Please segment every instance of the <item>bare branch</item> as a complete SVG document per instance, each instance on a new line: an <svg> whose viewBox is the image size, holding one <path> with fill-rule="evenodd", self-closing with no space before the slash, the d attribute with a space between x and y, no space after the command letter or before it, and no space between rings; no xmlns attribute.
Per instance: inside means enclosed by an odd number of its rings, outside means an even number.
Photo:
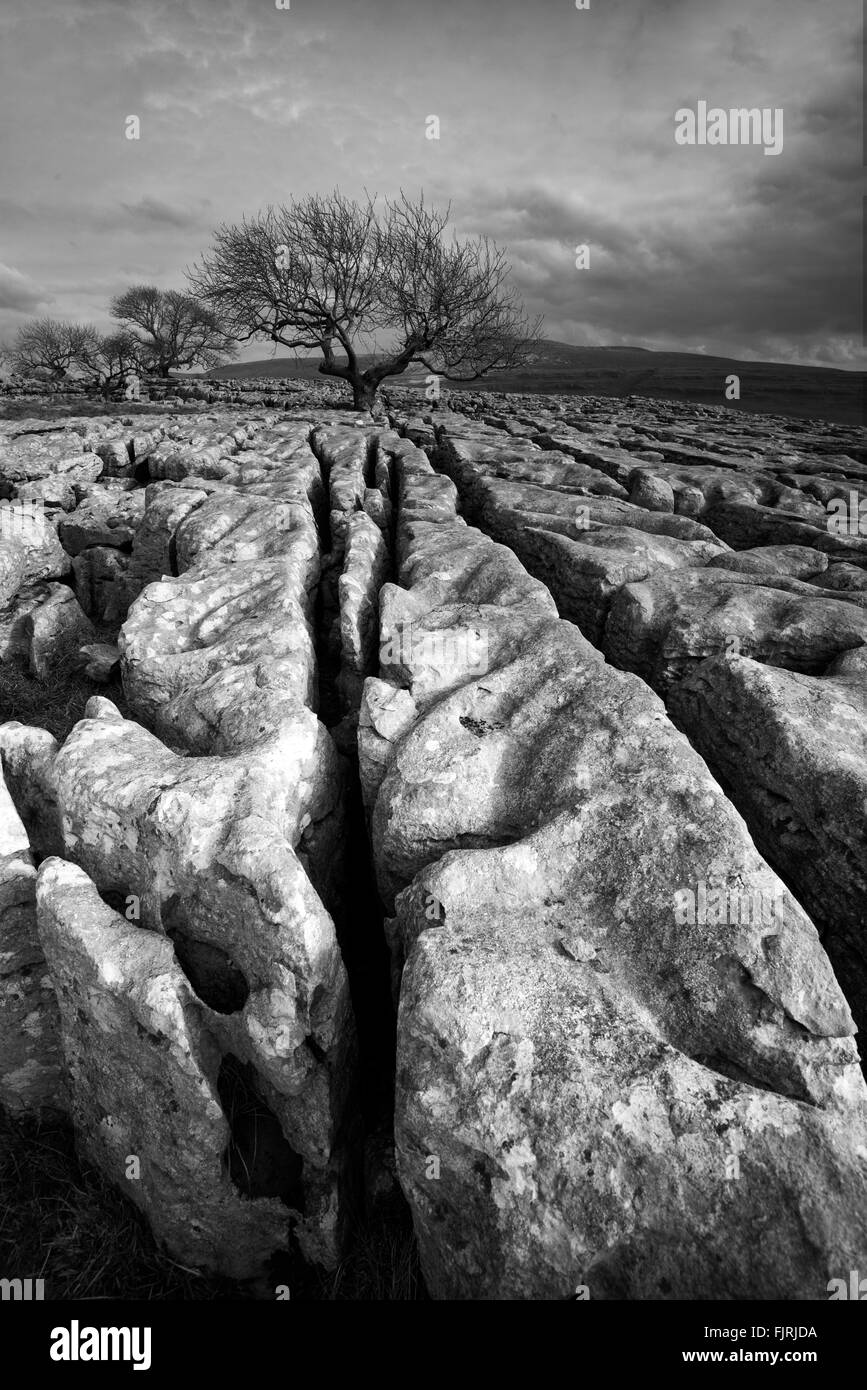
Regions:
<svg viewBox="0 0 867 1390"><path fill-rule="evenodd" d="M310 195L278 208L271 207L238 225L218 227L211 250L187 273L194 296L207 305L236 341L264 337L276 344L322 352L321 373L350 381L357 405L371 405L380 382L417 362L452 380L467 380L516 365L540 331L540 321L530 325L507 283L509 270L502 253L485 238L461 242L444 239L450 214L410 200L403 192L377 212L375 195L356 203L337 191L328 196ZM358 343L381 335L392 346L362 366Z"/></svg>
<svg viewBox="0 0 867 1390"><path fill-rule="evenodd" d="M201 303L192 295L177 291L160 291L156 286L134 286L112 301L110 314L130 330L137 330L148 368L162 376L167 376L171 370L201 364L208 368L217 365L223 357L234 357L233 336L209 307Z"/></svg>

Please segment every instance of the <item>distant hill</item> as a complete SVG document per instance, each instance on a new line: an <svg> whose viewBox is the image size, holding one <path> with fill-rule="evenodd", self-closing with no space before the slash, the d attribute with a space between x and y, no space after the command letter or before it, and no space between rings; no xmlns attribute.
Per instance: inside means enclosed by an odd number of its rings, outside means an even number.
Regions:
<svg viewBox="0 0 867 1390"><path fill-rule="evenodd" d="M635 394L705 404L724 404L734 409L807 418L820 418L850 425L865 423L866 373L765 362L746 362L700 354L655 351L634 347L581 347L545 339L538 344L534 362L519 372L492 375L465 385L446 383L448 389L524 393L623 396ZM287 356L226 365L207 374L211 378L287 377L303 380L317 379L320 356L303 358ZM422 384L425 372L415 367L401 377L389 379L384 385ZM727 402L724 395L726 377L733 374L740 378L741 401Z"/></svg>

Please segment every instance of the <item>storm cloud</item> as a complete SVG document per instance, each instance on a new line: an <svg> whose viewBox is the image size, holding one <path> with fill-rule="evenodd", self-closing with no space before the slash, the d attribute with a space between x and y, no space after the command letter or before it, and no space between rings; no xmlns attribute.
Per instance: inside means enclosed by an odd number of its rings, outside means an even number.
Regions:
<svg viewBox="0 0 867 1390"><path fill-rule="evenodd" d="M459 234L491 236L505 245L528 310L545 315L546 336L584 344L621 343L862 369L865 363L860 307L861 241L860 3L848 0L596 0L580 12L569 0L296 0L284 11L268 0L66 0L13 0L0 17L1 255L0 339L38 309L106 325L109 297L134 281L179 288L216 224L310 191L418 193L450 208ZM675 142L675 111L703 100L711 106L783 109L785 138L781 155L770 160L755 146L681 146ZM140 118L140 140L124 137L129 115ZM576 246L589 246L589 269L576 269ZM440 139L424 137L429 115L439 117ZM261 343L243 356L263 356Z"/></svg>

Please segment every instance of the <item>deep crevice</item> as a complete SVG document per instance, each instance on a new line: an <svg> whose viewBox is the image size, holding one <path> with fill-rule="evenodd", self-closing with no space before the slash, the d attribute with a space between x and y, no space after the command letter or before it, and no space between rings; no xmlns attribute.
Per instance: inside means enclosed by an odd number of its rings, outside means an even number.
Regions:
<svg viewBox="0 0 867 1390"><path fill-rule="evenodd" d="M393 1151L396 1035L396 1016L391 993L391 961L384 928L385 913L378 894L360 783L355 732L337 689L342 657L339 635L338 581L346 558L342 554L336 562L331 549L323 556L323 571L316 598L314 626L318 669L318 718L336 737L347 767L344 808L344 892L333 913L336 935L347 974L357 1033L357 1068L344 1131L345 1157L342 1205L347 1214L347 1263L363 1262L370 1245L387 1244L413 1251L412 1223L408 1207L395 1178ZM369 442L365 473L366 485L374 486L379 437L374 435ZM331 546L330 526L319 531L322 544ZM312 1056L319 1055L314 1039L305 1039ZM387 536L391 568L394 554L393 536ZM327 468L319 461L327 491Z"/></svg>
<svg viewBox="0 0 867 1390"><path fill-rule="evenodd" d="M179 896L173 895L161 904L161 918L166 934L173 944L178 964L197 995L208 1007L221 1014L227 1015L236 1013L243 1009L250 992L246 978L227 952L214 944L198 939L189 930L187 915Z"/></svg>
<svg viewBox="0 0 867 1390"><path fill-rule="evenodd" d="M224 1167L236 1189L247 1198L278 1198L288 1207L304 1215L305 1197L303 1183L303 1160L286 1139L278 1120L258 1091L253 1068L227 1053L222 1060L217 1081L218 1096L230 1128L230 1139L223 1157Z"/></svg>
<svg viewBox="0 0 867 1390"><path fill-rule="evenodd" d="M98 890L100 899L114 911L122 916L126 916L128 905L127 899L130 895L125 888L107 888Z"/></svg>

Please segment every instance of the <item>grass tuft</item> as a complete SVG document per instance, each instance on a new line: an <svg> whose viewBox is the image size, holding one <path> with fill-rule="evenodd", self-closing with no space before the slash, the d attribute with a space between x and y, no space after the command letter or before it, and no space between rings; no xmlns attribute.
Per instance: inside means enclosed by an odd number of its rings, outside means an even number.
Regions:
<svg viewBox="0 0 867 1390"><path fill-rule="evenodd" d="M183 1267L158 1247L143 1215L126 1196L106 1182L97 1169L77 1155L71 1127L63 1121L11 1117L0 1107L0 1277L44 1278L46 1300L101 1299L180 1301L244 1300L274 1297L277 1283L288 1282L292 1298L304 1301L406 1301L426 1298L410 1221L403 1220L356 1225L348 1253L336 1271L330 1273L293 1264L292 1274L249 1285Z"/></svg>
<svg viewBox="0 0 867 1390"><path fill-rule="evenodd" d="M0 1273L4 1277L45 1278L47 1300L124 1298L169 1300L235 1298L245 1296L233 1282L184 1269L159 1250L142 1215L125 1196L107 1184L96 1169L77 1157L71 1128L62 1122L12 1118L0 1109Z"/></svg>
<svg viewBox="0 0 867 1390"><path fill-rule="evenodd" d="M14 721L47 729L60 741L64 740L73 727L84 715L85 704L92 695L103 695L117 705L121 714L128 717L128 709L119 677L115 675L109 683L96 682L84 675L79 656L79 640L58 644L52 655L50 670L44 680L35 677L20 662L9 660L0 662L0 723ZM95 641L115 641L115 630L102 633L97 629Z"/></svg>

